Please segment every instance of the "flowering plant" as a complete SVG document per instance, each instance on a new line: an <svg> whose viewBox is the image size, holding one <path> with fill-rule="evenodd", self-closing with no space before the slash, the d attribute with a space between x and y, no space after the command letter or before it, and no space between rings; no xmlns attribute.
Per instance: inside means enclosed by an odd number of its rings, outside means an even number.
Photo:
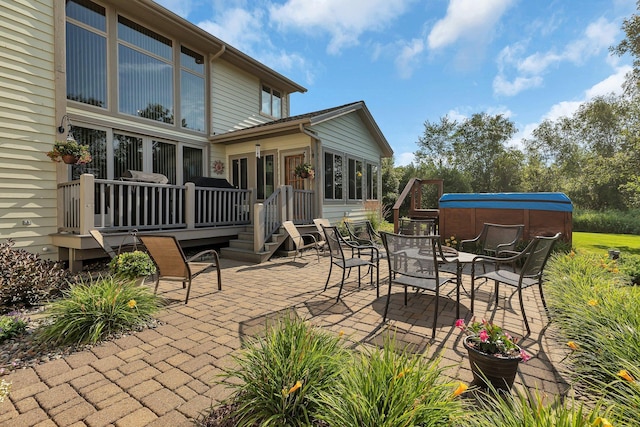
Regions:
<svg viewBox="0 0 640 427"><path fill-rule="evenodd" d="M455 236L452 235L450 238L446 238L444 242L446 247L447 246L450 247L457 248L458 244L458 241Z"/></svg>
<svg viewBox="0 0 640 427"><path fill-rule="evenodd" d="M308 177L306 176L313 178L315 173L315 172L312 165L308 163L302 163L295 167L294 172L295 175L299 177Z"/></svg>
<svg viewBox="0 0 640 427"><path fill-rule="evenodd" d="M56 141L51 151L47 152L47 156L53 160L53 161L60 162L63 156L68 155L74 156L76 160L75 164L85 164L91 162L92 158L88 148L88 146L82 145L73 139L69 139L65 141Z"/></svg>
<svg viewBox="0 0 640 427"><path fill-rule="evenodd" d="M137 250L130 252L125 252L112 259L109 264L109 269L113 275L130 279L134 279L138 277L147 276L156 272L156 268L155 265L147 253Z"/></svg>
<svg viewBox="0 0 640 427"><path fill-rule="evenodd" d="M467 343L477 350L489 355L506 358L513 358L520 357L524 363L529 360L530 356L516 344L516 340L512 337L499 326L483 319L482 322L473 321L468 326L463 319L458 319L454 325L468 335Z"/></svg>

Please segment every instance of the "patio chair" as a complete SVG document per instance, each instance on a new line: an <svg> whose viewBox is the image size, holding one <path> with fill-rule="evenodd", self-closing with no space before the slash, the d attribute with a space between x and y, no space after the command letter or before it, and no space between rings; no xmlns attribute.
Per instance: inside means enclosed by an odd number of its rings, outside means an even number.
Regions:
<svg viewBox="0 0 640 427"><path fill-rule="evenodd" d="M436 234L436 219L419 219L401 218L399 222L399 234L406 235L432 235Z"/></svg>
<svg viewBox="0 0 640 427"><path fill-rule="evenodd" d="M92 229L88 231L90 234L109 256L112 259L116 257L117 255L115 251L106 241L104 237L100 231L96 229Z"/></svg>
<svg viewBox="0 0 640 427"><path fill-rule="evenodd" d="M387 318L392 285L397 284L404 286L404 304L407 305L407 299L408 287L434 292L435 294L432 331L432 338L435 337L439 304L440 288L444 285L454 281L453 277L440 277L439 270L440 263L447 260L442 252L438 235L422 236L411 236L382 232L381 235L384 246L387 252L387 257L389 268L389 281L387 298L383 318L384 323ZM457 297L457 316L459 316L459 291Z"/></svg>
<svg viewBox="0 0 640 427"><path fill-rule="evenodd" d="M554 237L545 237L539 236L535 237L523 251L508 257L493 257L481 255L473 259L472 266L471 291L471 311L474 312L475 284L476 278L484 278L495 282L495 291L496 308L498 303L498 297L499 283L503 283L509 286L517 288L521 310L525 325L528 335L530 332L530 328L526 315L523 301L522 290L538 283L539 290L544 307L546 311L546 303L544 297L542 286L542 279L544 268L554 245L561 235L561 233L557 233ZM496 267L496 271L485 272L476 276L475 273L475 266L477 262L488 262L493 263ZM512 265L519 260L524 260L524 263L519 273L502 269L499 269L501 265L508 264Z"/></svg>
<svg viewBox="0 0 640 427"><path fill-rule="evenodd" d="M187 259L177 239L173 236L149 235L143 235L139 237L157 267L157 277L154 292L156 294L160 279L176 281L181 281L186 290L185 304L187 304L189 298L192 280L212 267L216 268L218 289L221 290L221 276L218 253L214 250L205 250ZM213 256L213 261L195 261L205 256Z"/></svg>
<svg viewBox="0 0 640 427"><path fill-rule="evenodd" d="M465 251L465 246L475 244L479 254L499 257L501 252L506 251L514 251L518 242L522 236L524 228L524 224L510 225L495 224L489 223L484 223L481 233L473 239L460 240L460 249Z"/></svg>
<svg viewBox="0 0 640 427"><path fill-rule="evenodd" d="M311 234L300 234L295 224L291 221L286 221L281 223L289 235L294 244L295 248L294 261L299 253L302 258L302 250L312 248L316 250L317 257L319 262L319 253L321 249L323 249L325 243L324 240L319 240L315 235ZM304 237L308 237L309 241L305 242Z"/></svg>
<svg viewBox="0 0 640 427"><path fill-rule="evenodd" d="M334 265L342 269L342 276L339 290L336 301L340 301L339 300L345 279L346 270L354 267L358 267L358 288L361 284L361 266L376 268L376 288L377 296L379 296L379 255L378 250L375 246L369 245L358 245L348 241L343 238L337 228L333 226L327 227L323 226L323 230L331 258L330 268L324 290L326 291L331 277L332 269ZM349 257L345 256L345 249L350 249L353 254ZM370 276L370 284L373 285L373 273Z"/></svg>
<svg viewBox="0 0 640 427"><path fill-rule="evenodd" d="M346 221L345 224L346 228L349 234L350 240L358 243L359 244L366 244L378 246L377 242L381 242L380 234L376 232L369 220L363 221L354 221L356 222Z"/></svg>

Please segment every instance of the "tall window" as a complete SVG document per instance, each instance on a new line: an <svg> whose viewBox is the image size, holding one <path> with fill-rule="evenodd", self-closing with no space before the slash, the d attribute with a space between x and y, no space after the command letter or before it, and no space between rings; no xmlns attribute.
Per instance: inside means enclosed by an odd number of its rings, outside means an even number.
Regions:
<svg viewBox="0 0 640 427"><path fill-rule="evenodd" d="M378 165L374 164L367 163L366 175L367 183L367 199L372 200L378 200Z"/></svg>
<svg viewBox="0 0 640 427"><path fill-rule="evenodd" d="M183 183L189 182L193 182L193 179L199 177L203 176L203 150L201 149L190 147L185 146L183 149Z"/></svg>
<svg viewBox="0 0 640 427"><path fill-rule="evenodd" d="M274 118L279 119L282 117L282 93L269 87L265 85L262 85L261 100L261 112Z"/></svg>
<svg viewBox="0 0 640 427"><path fill-rule="evenodd" d="M134 170L143 171L143 143L142 138L114 133L113 138L114 177L115 179L122 177L123 173L128 170Z"/></svg>
<svg viewBox="0 0 640 427"><path fill-rule="evenodd" d="M348 192L348 200L362 200L363 196L362 188L363 180L363 165L362 161L357 160L353 159L348 159L348 179L349 183Z"/></svg>
<svg viewBox="0 0 640 427"><path fill-rule="evenodd" d="M125 18L118 15L118 103L120 112L138 116L170 124L174 123L173 88L173 52L171 40Z"/></svg>
<svg viewBox="0 0 640 427"><path fill-rule="evenodd" d="M248 160L245 156L244 158L234 159L231 161L232 165L232 169L231 174L232 183L236 188L243 189L248 189Z"/></svg>
<svg viewBox="0 0 640 427"><path fill-rule="evenodd" d="M324 195L325 199L336 200L341 200L343 197L343 158L341 155L325 152L324 157Z"/></svg>
<svg viewBox="0 0 640 427"><path fill-rule="evenodd" d="M205 74L204 56L192 51L181 45L180 65L181 63L180 78L180 97L181 125L182 127L202 132L205 132L205 106L204 102L205 84Z"/></svg>
<svg viewBox="0 0 640 427"><path fill-rule="evenodd" d="M259 158L256 158L257 172L257 199L265 199L273 193L274 189L275 180L274 159L274 155L270 154L268 155L264 155Z"/></svg>
<svg viewBox="0 0 640 427"><path fill-rule="evenodd" d="M86 0L66 0L66 12L68 19L66 26L66 61L67 99L104 108L108 108L107 101L107 40L105 8Z"/></svg>
<svg viewBox="0 0 640 427"><path fill-rule="evenodd" d="M93 159L90 163L81 165L74 165L72 168L72 179L79 179L80 175L87 173L92 174L99 179L107 179L107 135L106 131L73 126L72 130L74 137L78 143L89 146L89 150Z"/></svg>
<svg viewBox="0 0 640 427"><path fill-rule="evenodd" d="M170 184L176 184L176 145L157 141L153 141L153 172L165 175L168 179Z"/></svg>

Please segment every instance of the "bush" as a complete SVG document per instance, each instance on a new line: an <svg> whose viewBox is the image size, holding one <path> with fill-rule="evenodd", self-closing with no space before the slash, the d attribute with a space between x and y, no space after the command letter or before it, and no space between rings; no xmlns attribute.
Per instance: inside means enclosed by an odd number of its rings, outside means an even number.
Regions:
<svg viewBox="0 0 640 427"><path fill-rule="evenodd" d="M631 282L636 285L640 284L640 255L627 254L622 254L618 260L619 267L621 272L629 277Z"/></svg>
<svg viewBox="0 0 640 427"><path fill-rule="evenodd" d="M17 313L9 313L9 315L4 315L0 316L0 344L6 340L18 335L22 333L26 330L27 322Z"/></svg>
<svg viewBox="0 0 640 427"><path fill-rule="evenodd" d="M340 345L340 337L310 326L306 322L286 316L267 327L265 338L258 338L239 356L235 358L238 366L225 371L224 377L242 380L240 382L231 381L229 386L235 389L233 394L235 426L271 425L276 426L308 426L317 409L316 397L321 391L333 389L339 373L347 363L348 354Z"/></svg>
<svg viewBox="0 0 640 427"><path fill-rule="evenodd" d="M397 351L394 341L387 338L382 349L375 348L362 352L353 363L349 364L332 388L320 391L318 400L319 418L336 427L369 426L384 427L407 426L441 426L452 425L453 420L462 415L462 407L460 401L454 398L454 386L443 381L443 370L438 367L440 358L430 361L422 355L412 355L404 351Z"/></svg>
<svg viewBox="0 0 640 427"><path fill-rule="evenodd" d="M573 231L580 232L602 233L623 234L640 234L640 212L637 210L621 211L617 210L597 211L589 210L576 210L572 214Z"/></svg>
<svg viewBox="0 0 640 427"><path fill-rule="evenodd" d="M33 306L48 298L52 295L68 287L69 273L57 263L41 259L39 255L31 253L23 249L13 249L14 242L10 239L0 245L0 265L2 265L0 281L0 312L7 312L17 305Z"/></svg>
<svg viewBox="0 0 640 427"><path fill-rule="evenodd" d="M112 259L109 264L109 268L111 273L123 279L133 279L150 275L156 272L156 268L148 253L136 250L131 252L125 252Z"/></svg>
<svg viewBox="0 0 640 427"><path fill-rule="evenodd" d="M89 342L94 343L114 333L129 330L150 320L152 315L160 308L160 299L145 286L136 286L133 282L120 280L113 277L99 278L93 283L78 283L65 292L63 298L55 301L48 307L46 312L49 322L38 334L38 338L42 341L61 345L85 343Z"/></svg>
<svg viewBox="0 0 640 427"><path fill-rule="evenodd" d="M629 286L628 277L619 271L617 262L594 254L571 254L555 257L547 265L545 290L547 297L547 303L552 321L558 326L562 335L573 352L569 356L571 371L580 389L597 399L604 397L608 402L615 403L614 412L624 411L619 420L640 420L640 371L637 367L637 362L640 358L640 313L637 309L640 305L640 287ZM615 425L626 425L620 422Z"/></svg>

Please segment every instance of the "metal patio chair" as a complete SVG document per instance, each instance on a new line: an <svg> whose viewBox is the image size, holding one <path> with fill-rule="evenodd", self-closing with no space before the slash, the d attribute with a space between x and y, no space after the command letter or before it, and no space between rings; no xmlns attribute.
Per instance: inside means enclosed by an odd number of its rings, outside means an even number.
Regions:
<svg viewBox="0 0 640 427"><path fill-rule="evenodd" d="M496 308L498 303L499 282L517 289L522 314L527 332L530 333L530 328L526 315L523 301L522 290L531 286L538 284L543 305L546 311L546 306L542 286L542 279L544 268L555 243L560 238L561 232L552 237L545 237L539 236L535 237L523 251L512 256L506 257L493 257L480 255L472 261L471 296L471 311L474 312L475 286L475 279L482 278L495 281L495 291ZM477 262L490 262L496 266L496 270L475 275L475 267ZM519 273L499 268L505 264L513 265L518 260L525 260Z"/></svg>
<svg viewBox="0 0 640 427"><path fill-rule="evenodd" d="M449 277L440 277L439 271L440 263L448 261L440 246L440 236L436 235L416 236L410 236L383 232L381 235L384 246L387 252L387 257L389 268L389 281L387 297L383 318L384 323L387 318L392 285L397 284L404 286L404 304L407 305L408 286L420 290L435 292L432 332L432 338L435 337L439 304L440 289L443 285L456 281L456 286L458 286L457 278ZM459 318L459 287L457 297L457 315Z"/></svg>
<svg viewBox="0 0 640 427"><path fill-rule="evenodd" d="M365 266L368 268L375 268L376 272L376 288L377 296L379 296L379 255L378 250L375 246L367 245L358 245L348 241L343 238L337 228L333 226L327 227L323 226L323 230L331 258L330 268L324 290L326 291L329 283L332 271L334 265L342 269L342 278L340 283L340 287L336 301L339 300L346 276L346 271L354 267L358 267L358 288L361 284L361 272L360 267ZM350 249L352 256L346 256L344 251ZM373 275L371 271L370 278L370 284L373 285Z"/></svg>
<svg viewBox="0 0 640 427"><path fill-rule="evenodd" d="M138 236L157 267L157 279L155 285L154 293L157 293L160 278L161 279L176 281L181 281L186 290L185 304L187 304L189 298L192 280L197 276L212 268L216 268L218 290L221 290L221 276L218 253L214 250L205 250L187 259L184 254L179 242L175 236L147 235ZM195 261L206 256L213 256L213 261Z"/></svg>

